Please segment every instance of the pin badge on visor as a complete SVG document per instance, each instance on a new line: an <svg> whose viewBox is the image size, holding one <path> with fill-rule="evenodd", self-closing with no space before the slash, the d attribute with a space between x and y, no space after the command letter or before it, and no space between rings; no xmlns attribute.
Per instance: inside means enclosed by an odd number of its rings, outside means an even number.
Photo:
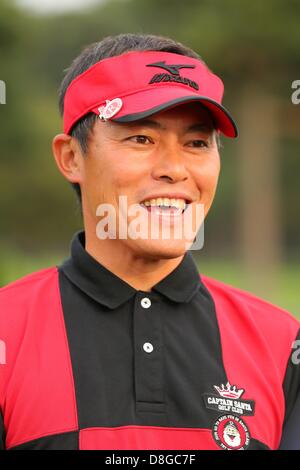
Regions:
<svg viewBox="0 0 300 470"><path fill-rule="evenodd" d="M119 112L123 104L121 99L120 98L116 98L111 101L110 100L106 100L106 105L101 106L98 108L99 112L99 116L102 121L106 121L110 119L116 114Z"/></svg>
<svg viewBox="0 0 300 470"><path fill-rule="evenodd" d="M99 61L74 79L70 84L66 92L64 102L64 133L70 134L74 125L83 117L92 112L98 115L102 121L110 120L121 123L127 123L136 121L181 104L191 102L198 102L210 112L215 129L230 137L236 137L238 133L236 125L231 115L222 104L224 88L223 82L217 75L213 74L201 60L173 53L153 51L133 51Z"/></svg>

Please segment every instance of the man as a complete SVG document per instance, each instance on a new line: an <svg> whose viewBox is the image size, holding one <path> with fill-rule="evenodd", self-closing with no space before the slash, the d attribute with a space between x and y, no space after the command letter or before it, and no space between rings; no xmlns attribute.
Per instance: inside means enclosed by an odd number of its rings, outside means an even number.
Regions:
<svg viewBox="0 0 300 470"><path fill-rule="evenodd" d="M173 40L155 36L127 34L107 38L86 48L74 61L67 72L60 89L60 107L64 121L64 132L53 139L53 151L59 171L74 187L81 200L84 229L73 237L70 258L61 264L29 275L3 288L0 295L0 330L7 360L0 365L0 406L3 424L3 447L9 449L278 449L285 420L290 416L299 391L300 375L294 360L292 345L299 335L299 323L286 312L252 295L199 274L189 250L198 238L199 229L213 202L220 169L218 143L219 133L236 138L236 126L228 111L222 106L223 84L207 67L196 53ZM194 228L191 233L182 230L180 238L174 236L184 224Z"/></svg>

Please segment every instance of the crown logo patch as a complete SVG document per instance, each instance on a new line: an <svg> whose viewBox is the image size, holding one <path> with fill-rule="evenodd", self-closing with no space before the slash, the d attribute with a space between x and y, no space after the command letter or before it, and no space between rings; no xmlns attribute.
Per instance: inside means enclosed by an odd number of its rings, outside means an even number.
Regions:
<svg viewBox="0 0 300 470"><path fill-rule="evenodd" d="M223 383L221 386L221 387L214 385L214 387L216 390L222 397L227 398L239 399L242 395L244 393L244 389L239 389L239 391L235 385L231 386L229 382L228 381L225 387Z"/></svg>

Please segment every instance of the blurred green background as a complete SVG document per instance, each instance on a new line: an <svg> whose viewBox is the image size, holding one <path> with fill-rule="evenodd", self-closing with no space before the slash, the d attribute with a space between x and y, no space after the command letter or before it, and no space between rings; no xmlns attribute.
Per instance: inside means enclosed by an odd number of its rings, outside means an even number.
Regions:
<svg viewBox="0 0 300 470"><path fill-rule="evenodd" d="M103 0L72 12L39 13L23 8L14 0L0 0L0 79L6 83L6 105L0 105L0 138L1 148L0 171L0 286L35 270L56 264L68 256L70 240L74 232L83 227L73 190L56 170L51 149L51 138L62 130L57 105L57 91L65 70L85 46L106 36L127 32L136 32L166 35L182 42L196 50L214 72L221 76L225 84L224 106L229 108L239 125L240 135L237 140L223 139L221 152L222 170L216 198L205 224L205 243L203 249L193 254L202 273L249 291L288 310L300 318L299 191L300 106L292 103L292 82L300 78L300 2L296 0L226 0Z"/></svg>

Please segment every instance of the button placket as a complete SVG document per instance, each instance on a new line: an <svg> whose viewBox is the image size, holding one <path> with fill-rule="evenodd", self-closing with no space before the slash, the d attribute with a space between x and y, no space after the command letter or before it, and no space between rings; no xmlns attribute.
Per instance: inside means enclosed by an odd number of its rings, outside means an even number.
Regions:
<svg viewBox="0 0 300 470"><path fill-rule="evenodd" d="M147 296L143 293L138 293L135 300L134 309L134 371L137 412L140 404L143 408L147 402L150 408L156 409L158 404L163 407L163 376L162 369L163 365L162 348L162 337L159 299L152 295Z"/></svg>

